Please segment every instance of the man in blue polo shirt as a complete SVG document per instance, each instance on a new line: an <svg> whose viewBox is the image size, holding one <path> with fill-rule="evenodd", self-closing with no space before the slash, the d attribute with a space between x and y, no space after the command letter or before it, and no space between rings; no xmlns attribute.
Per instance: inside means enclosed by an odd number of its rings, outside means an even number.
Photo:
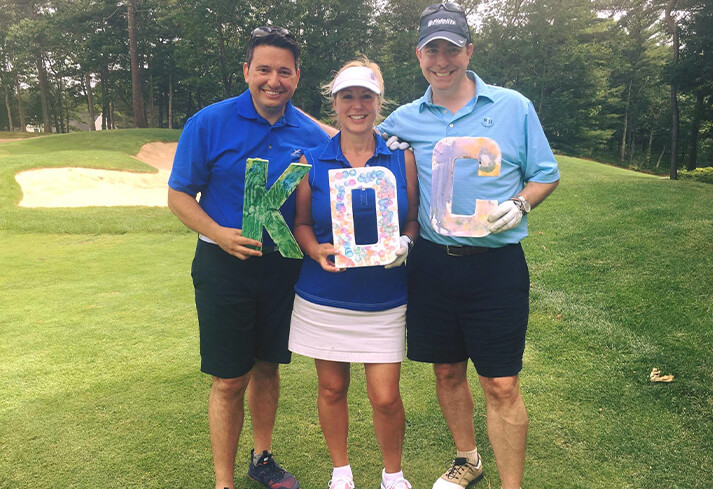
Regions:
<svg viewBox="0 0 713 489"><path fill-rule="evenodd" d="M458 452L448 471L435 482L433 489L461 489L484 476L476 445L473 423L474 402L467 378L467 359L473 361L485 396L488 431L503 489L519 489L523 473L528 416L518 387L529 312L529 274L520 242L527 236L527 214L553 191L559 182L558 167L531 102L515 91L488 85L467 68L474 49L463 8L453 3L429 5L421 14L417 55L423 75L431 84L422 98L396 109L378 128L411 144L415 152L420 188L420 237L409 257L409 295L407 316L408 358L434 364L437 396Z"/></svg>
<svg viewBox="0 0 713 489"><path fill-rule="evenodd" d="M217 489L234 489L234 468L237 446L243 422L246 391L253 425L254 445L248 475L271 489L294 489L300 487L294 476L280 467L271 454L271 444L279 393L279 364L291 361L287 344L295 284L302 261L283 258L268 235L264 234L262 243L241 236L246 158L261 158L269 161L267 183L270 187L290 163L299 161L301 149L323 144L329 137L312 121L289 102L299 82L299 45L290 31L277 27L259 27L253 31L243 69L248 90L239 96L208 106L189 119L180 138L169 182L169 207L185 225L199 234L192 272L200 334L201 370L214 377L209 399L209 426ZM295 198L292 194L280 209L289 227L293 227Z"/></svg>

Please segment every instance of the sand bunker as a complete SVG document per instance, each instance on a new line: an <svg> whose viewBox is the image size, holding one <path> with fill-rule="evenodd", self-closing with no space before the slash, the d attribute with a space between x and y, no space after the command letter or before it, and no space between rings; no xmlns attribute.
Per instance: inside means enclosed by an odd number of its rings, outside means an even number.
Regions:
<svg viewBox="0 0 713 489"><path fill-rule="evenodd" d="M23 192L23 198L18 205L22 207L72 207L95 206L167 206L167 184L177 143L164 143L156 142L144 145L135 157L141 161L158 169L157 173L140 173L82 168L62 168L29 170L18 173L15 177Z"/></svg>

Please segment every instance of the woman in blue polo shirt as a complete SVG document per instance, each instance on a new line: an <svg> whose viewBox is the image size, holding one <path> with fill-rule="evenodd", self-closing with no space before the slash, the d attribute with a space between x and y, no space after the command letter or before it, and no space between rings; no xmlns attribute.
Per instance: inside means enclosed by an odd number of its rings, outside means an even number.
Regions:
<svg viewBox="0 0 713 489"><path fill-rule="evenodd" d="M302 181L297 191L297 205L294 235L306 255L296 289L289 344L290 351L314 358L319 381L318 404L320 422L334 467L329 487L333 489L354 489L354 483L347 453L348 414L347 393L350 381L350 363L364 363L369 399L373 409L374 430L383 455L382 489L410 489L401 469L401 457L405 423L404 410L399 391L400 366L405 354L405 323L407 280L404 263L410 247L418 235L418 188L415 163L412 151L390 151L373 129L383 101L383 80L378 65L363 59L345 64L325 91L332 101L336 119L341 131L327 143L306 152L301 161L312 165L308 178ZM394 263L384 266L338 269L331 258L334 254L328 173L330 169L357 168L367 166L387 167L396 176L401 248ZM375 200L373 190L355 190L352 195L355 235L358 244L377 242Z"/></svg>

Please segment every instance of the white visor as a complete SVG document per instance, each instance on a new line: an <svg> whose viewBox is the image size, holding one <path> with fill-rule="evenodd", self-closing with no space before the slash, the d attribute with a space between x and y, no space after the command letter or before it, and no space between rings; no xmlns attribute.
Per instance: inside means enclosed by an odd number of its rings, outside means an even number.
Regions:
<svg viewBox="0 0 713 489"><path fill-rule="evenodd" d="M344 70L338 75L334 81L332 89L332 95L345 88L352 87L362 87L368 89L378 95L380 95L381 91L377 77L374 71L368 67L360 66L353 66Z"/></svg>

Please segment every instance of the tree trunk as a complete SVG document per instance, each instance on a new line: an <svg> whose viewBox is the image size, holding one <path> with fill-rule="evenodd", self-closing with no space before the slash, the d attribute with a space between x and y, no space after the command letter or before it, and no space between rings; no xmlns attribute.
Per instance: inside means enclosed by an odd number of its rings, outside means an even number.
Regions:
<svg viewBox="0 0 713 489"><path fill-rule="evenodd" d="M163 120L164 112L164 91L160 89L159 93L158 106L159 110L158 115L158 127L163 128L164 128Z"/></svg>
<svg viewBox="0 0 713 489"><path fill-rule="evenodd" d="M136 32L136 21L135 0L129 0L128 5L128 21L129 41L132 81L132 96L133 102L134 124L136 128L147 128L146 118L144 112L144 103L142 91L141 76L141 67L139 62L137 41Z"/></svg>
<svg viewBox="0 0 713 489"><path fill-rule="evenodd" d="M666 149L666 148L665 144L655 166L658 169L660 166L660 164Z"/></svg>
<svg viewBox="0 0 713 489"><path fill-rule="evenodd" d="M671 15L672 10L676 7L677 0L669 0L665 10L665 19L669 32L672 36L673 64L670 93L670 97L672 113L672 142L671 155L670 178L674 180L678 178L677 172L678 164L678 140L680 120L677 92L676 71L678 67L679 53L679 35L675 19Z"/></svg>
<svg viewBox="0 0 713 489"><path fill-rule="evenodd" d="M61 76L57 78L57 104L56 111L53 111L55 115L56 125L58 125L58 133L64 133L69 131L65 129L64 117L64 101L62 85L62 78Z"/></svg>
<svg viewBox="0 0 713 489"><path fill-rule="evenodd" d="M172 75L169 71L168 90L168 128L173 130L173 92Z"/></svg>
<svg viewBox="0 0 713 489"><path fill-rule="evenodd" d="M7 86L4 86L4 95L6 108L7 112L9 127L9 131L12 132L14 131L13 121L12 116L12 112L11 110L9 92Z"/></svg>
<svg viewBox="0 0 713 489"><path fill-rule="evenodd" d="M88 109L90 121L90 131L96 131L96 126L95 122L96 118L94 107L93 91L91 85L91 76L89 73L85 73L85 91L87 99Z"/></svg>
<svg viewBox="0 0 713 489"><path fill-rule="evenodd" d="M47 75L43 60L40 55L36 60L36 66L38 71L38 75L40 87L40 91L42 107L42 111L44 130L45 133L51 133L52 131L49 115L48 105L47 82Z"/></svg>
<svg viewBox="0 0 713 489"><path fill-rule="evenodd" d="M636 134L635 130L631 130L633 131L630 131L629 150L629 161L628 166L632 166L634 159L635 152L636 146Z"/></svg>
<svg viewBox="0 0 713 489"><path fill-rule="evenodd" d="M102 91L102 130L106 130L111 129L110 121L109 108L109 100L108 77L108 68L104 66L100 74L100 80Z"/></svg>
<svg viewBox="0 0 713 489"><path fill-rule="evenodd" d="M647 149L645 159L645 163L648 167L651 163L651 157L653 138L653 134L654 132L652 128L649 132L649 135Z"/></svg>
<svg viewBox="0 0 713 489"><path fill-rule="evenodd" d="M629 113L630 101L632 86L632 81L630 81L628 91L625 111L623 123L622 137L621 141L620 162L623 165L625 159L626 149L627 132L628 124Z"/></svg>
<svg viewBox="0 0 713 489"><path fill-rule="evenodd" d="M702 92L696 92L696 101L691 128L691 132L688 155L687 170L695 170L697 166L697 150L701 118L703 113L703 106L704 98Z"/></svg>
<svg viewBox="0 0 713 489"><path fill-rule="evenodd" d="M150 127L155 127L155 104L154 97L155 99L154 88L153 73L150 73L149 78L149 110L147 124Z"/></svg>
<svg viewBox="0 0 713 489"><path fill-rule="evenodd" d="M16 71L15 75L17 76L15 77L17 88L17 93L18 109L20 125L20 131L22 132L26 131L26 126L23 106L21 94L22 91L21 86L19 79L19 75Z"/></svg>

